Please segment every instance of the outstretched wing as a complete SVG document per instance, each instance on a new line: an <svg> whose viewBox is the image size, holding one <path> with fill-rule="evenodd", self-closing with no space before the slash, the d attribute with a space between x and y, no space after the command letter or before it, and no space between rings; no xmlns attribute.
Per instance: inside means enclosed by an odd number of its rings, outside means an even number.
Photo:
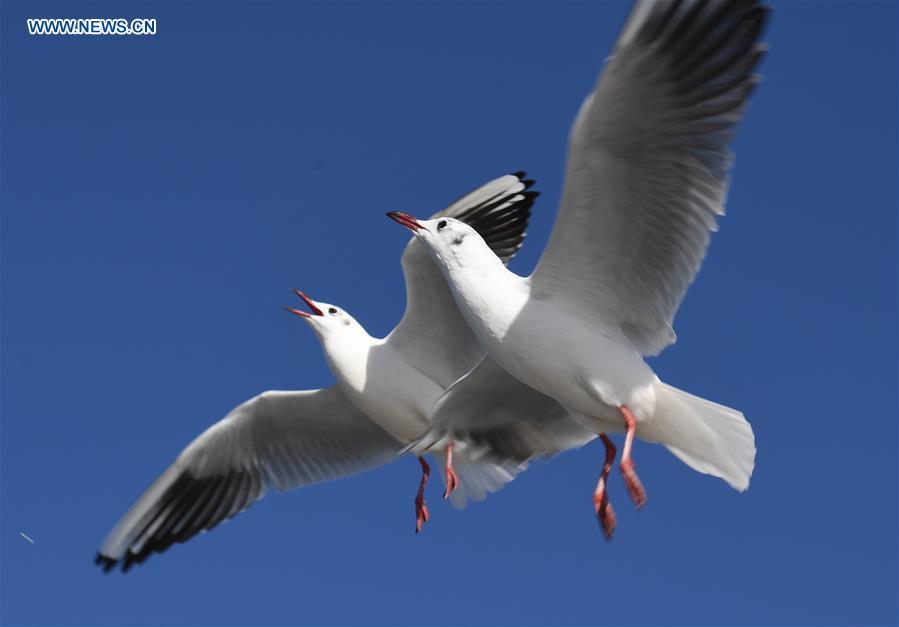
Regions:
<svg viewBox="0 0 899 627"><path fill-rule="evenodd" d="M175 542L185 542L199 532L210 529L247 508L266 493L269 485L280 491L342 477L386 463L395 457L402 445L356 409L337 387L311 391L268 391L243 403L193 441L130 508L105 539L95 561L108 571L121 561L124 572L155 552L161 553Z"/></svg>
<svg viewBox="0 0 899 627"><path fill-rule="evenodd" d="M584 102L571 129L563 198L551 239L532 277L532 294L619 328L642 354L656 354L675 339L671 323L681 301L700 266L718 215L722 215L732 159L728 147L757 78L753 73L765 50L758 42L768 10L755 0L641 0L634 8L595 89Z"/></svg>
<svg viewBox="0 0 899 627"><path fill-rule="evenodd" d="M513 464L525 462L537 457L550 456L585 444L596 437L594 433L576 421L553 399L531 388L508 373L488 356L444 393L435 404L429 431L410 448L419 452L452 440L460 445L467 458L475 460L481 459L499 464Z"/></svg>
<svg viewBox="0 0 899 627"><path fill-rule="evenodd" d="M484 353L461 315L443 276L420 243L413 237L405 248L402 259L407 295L407 304L403 318L386 340L399 351L407 361L446 388L477 364ZM535 181L525 179L525 172L520 172L495 179L467 194L431 218L452 217L471 225L503 261L508 262L522 245L532 206L538 192L529 189Z"/></svg>

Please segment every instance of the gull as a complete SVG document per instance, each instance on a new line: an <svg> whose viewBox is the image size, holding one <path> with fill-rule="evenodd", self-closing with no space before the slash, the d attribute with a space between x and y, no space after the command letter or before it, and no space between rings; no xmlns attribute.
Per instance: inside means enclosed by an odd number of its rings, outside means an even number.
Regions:
<svg viewBox="0 0 899 627"><path fill-rule="evenodd" d="M606 456L592 500L605 537L610 539L617 522L605 486L617 451L607 433L625 433L620 469L631 499L639 509L647 498L631 457L634 438L660 443L694 470L720 477L740 492L747 488L754 465L755 445L752 428L739 411L699 398L662 382L645 361L675 341L672 320L704 257L717 217L723 214L731 157L728 146L757 78L753 73L766 48L757 42L769 11L755 0L681 2L661 0L635 3L597 85L581 106L570 132L565 182L560 207L549 242L531 276L522 277L504 268L473 229L454 219L420 220L404 213L400 222L412 230L445 276L461 312L488 354L485 359L441 397L435 408L430 432L412 448L423 450L439 441L469 439L509 421L541 421L541 416L525 411L511 416L502 403L528 387L550 397L603 440Z"/></svg>
<svg viewBox="0 0 899 627"><path fill-rule="evenodd" d="M107 536L94 561L108 571L121 562L123 571L178 542L183 542L248 508L271 488L282 491L353 474L390 462L426 430L431 406L444 390L479 361L484 353L455 306L444 279L419 242L412 237L402 256L408 303L401 321L385 339L374 339L345 309L312 299L296 289L311 311L289 310L307 321L322 345L324 356L338 384L326 389L298 391L268 391L244 402L194 440L139 498ZM536 192L523 172L498 178L465 195L436 216L456 219L476 230L499 263L510 261L522 244ZM454 504L463 505L465 492L477 500L511 480L521 466L468 460L465 455L456 458L463 489L453 493ZM429 515L422 493L429 474L428 464L420 456L422 475L416 499L416 532ZM498 449L505 459L513 454ZM446 485L451 489L455 472Z"/></svg>

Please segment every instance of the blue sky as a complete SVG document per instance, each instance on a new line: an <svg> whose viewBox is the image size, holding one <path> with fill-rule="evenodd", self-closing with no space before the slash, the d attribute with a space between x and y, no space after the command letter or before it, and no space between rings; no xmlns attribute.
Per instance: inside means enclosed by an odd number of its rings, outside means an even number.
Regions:
<svg viewBox="0 0 899 627"><path fill-rule="evenodd" d="M482 181L525 168L543 191L515 270L529 272L546 242L558 203L568 125L610 49L628 7L620 2L502 3L3 3L0 29L0 200L2 204L2 471L0 620L4 623L103 624L288 624L889 623L897 619L897 4L892 2L793 2L776 4L763 80L740 131L727 215L676 321L680 341L652 363L662 379L743 411L754 425L759 452L751 488L744 495L688 469L660 447L638 443L634 454L650 500L643 512L632 512L617 472L610 485L621 523L613 543L604 543L589 500L603 456L599 443L537 465L488 501L457 513L430 491L432 521L419 537L411 533L418 466L411 457L362 476L267 498L233 521L124 575L102 575L90 562L99 543L126 507L196 434L243 400L267 388L315 388L333 383L307 325L282 311L292 285L347 308L375 335L389 332L405 305L398 257L407 235L384 217L386 209L430 213ZM28 37L26 17L157 17L156 37Z"/></svg>

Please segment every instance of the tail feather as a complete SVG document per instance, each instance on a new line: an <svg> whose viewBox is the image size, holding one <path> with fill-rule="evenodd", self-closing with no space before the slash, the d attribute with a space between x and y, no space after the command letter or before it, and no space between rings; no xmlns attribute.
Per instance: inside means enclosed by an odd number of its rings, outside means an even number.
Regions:
<svg viewBox="0 0 899 627"><path fill-rule="evenodd" d="M460 483L450 496L450 501L455 508L462 509L466 507L469 498L475 501L481 501L486 499L487 495L498 491L514 479L518 474L526 469L527 464L520 464L508 463L499 464L482 461L475 461L468 458L461 449L455 448L453 460L453 468ZM444 453L435 451L434 455L438 462L439 471L445 486L446 482L445 464L446 458Z"/></svg>
<svg viewBox="0 0 899 627"><path fill-rule="evenodd" d="M654 417L641 432L641 436L660 442L682 461L696 471L721 478L738 491L746 491L754 468L756 451L753 430L740 411L697 397L660 381L656 386L656 408Z"/></svg>

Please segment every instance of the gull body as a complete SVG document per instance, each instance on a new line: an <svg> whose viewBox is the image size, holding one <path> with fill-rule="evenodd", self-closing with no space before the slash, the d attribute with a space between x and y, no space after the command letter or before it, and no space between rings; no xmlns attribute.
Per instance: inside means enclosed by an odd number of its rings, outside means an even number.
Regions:
<svg viewBox="0 0 899 627"><path fill-rule="evenodd" d="M509 421L541 424L541 415L522 406L514 417L501 405L524 387L551 398L602 438L607 455L594 495L595 509L608 538L617 522L607 498L606 479L617 451L606 432L626 432L620 467L632 499L639 508L646 498L630 455L634 437L661 443L695 470L720 477L740 491L747 489L754 464L755 444L751 427L739 411L701 399L661 382L644 360L674 342L673 318L704 257L717 217L722 216L732 160L728 147L757 78L753 73L765 50L758 42L768 10L755 0L640 0L635 4L596 87L586 98L571 127L563 196L550 240L533 274L521 278L490 259L479 236L463 223L407 220L444 275L461 312L489 355L435 404L430 432L416 444L417 451L447 440L467 440Z"/></svg>
<svg viewBox="0 0 899 627"><path fill-rule="evenodd" d="M353 405L399 442L409 442L421 435L426 428L432 405L443 392L445 388L409 363L399 351L384 339L373 338L350 314L329 304L312 301L324 312L334 309L337 313L307 318L320 341L326 362L341 389Z"/></svg>
<svg viewBox="0 0 899 627"><path fill-rule="evenodd" d="M554 399L588 428L600 431L621 432L625 423L617 407L627 405L641 423L654 417L657 377L641 356L614 327L570 309L559 307L551 301L533 297L529 278L516 275L484 254L480 237L461 223L451 222L437 235L437 221L419 221L424 228L418 237L433 247L438 264L444 271L460 311L492 360L521 382Z"/></svg>
<svg viewBox="0 0 899 627"><path fill-rule="evenodd" d="M440 353L462 364L461 370L431 359L431 372L443 381L442 385L417 366L412 356L402 349L402 341L390 341L393 334L383 339L374 338L348 313L331 304L315 301L299 290L293 290L312 309L310 313L291 308L286 309L308 321L320 342L326 362L349 403L398 442L409 443L420 437L427 428L430 409L440 396L478 357L479 347L467 328L462 327L463 333L452 335L447 328L438 345L429 346L435 358ZM448 444L444 452L432 451L440 460L447 486L444 498L452 494L454 506L464 507L467 495L479 500L512 479L524 465L483 463L472 459L463 452L456 455L455 465L463 476L461 490L455 491L461 482L453 467L452 444ZM424 500L424 490L430 474L430 465L418 454L422 474L416 499L416 534L429 519L429 512ZM429 310L435 321L449 328L460 315L456 309L434 311L432 302L419 308ZM448 292L434 268L439 287ZM412 316L417 317L422 314L416 307ZM410 303L414 292L410 289ZM402 336L402 322L398 327Z"/></svg>

